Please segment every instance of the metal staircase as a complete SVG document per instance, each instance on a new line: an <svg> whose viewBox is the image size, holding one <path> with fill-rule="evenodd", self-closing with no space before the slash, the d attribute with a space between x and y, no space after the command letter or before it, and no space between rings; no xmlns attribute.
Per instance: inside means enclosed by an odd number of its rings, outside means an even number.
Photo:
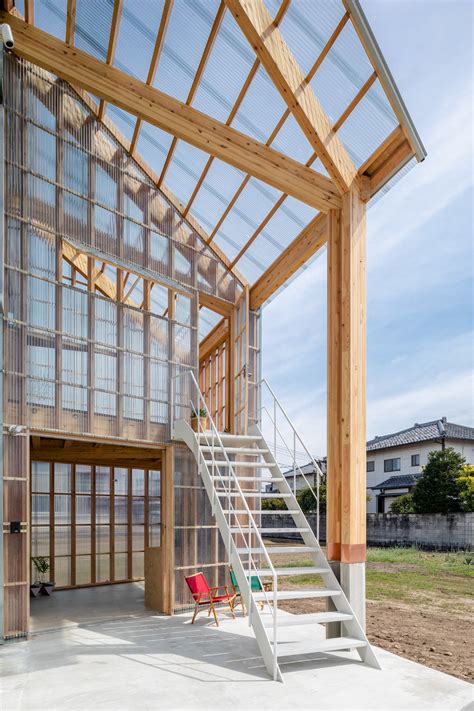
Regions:
<svg viewBox="0 0 474 711"><path fill-rule="evenodd" d="M194 432L185 420L174 421L173 439L184 442L194 454L232 567L235 573L266 668L275 680L282 680L280 666L279 633L282 628L290 626L295 627L340 622L345 636L315 641L310 650L306 641L298 653L298 643L291 642L292 655L311 652L333 652L356 649L362 661L375 668L380 668L378 661L337 579L328 563L314 534L274 456L257 426L253 425L245 436L219 432L209 416L210 430ZM332 600L335 611L279 617L278 603L283 600L328 598ZM288 510L283 513L291 515L295 523L295 528L287 529L266 528L262 518L282 511L261 511L260 502L268 496L272 498L283 498ZM305 546L266 546L261 535L279 531L299 532ZM321 577L322 587L284 590L280 578L310 573ZM291 552L311 555L313 565L302 568L286 568L278 566L278 556ZM248 581L255 575L264 580L272 580L272 589L252 592ZM196 409L207 408L193 373L190 372L197 394ZM268 493L261 490L263 485L271 482L275 491ZM287 649L290 645L285 644L284 661L288 662ZM267 479L261 476L267 471Z"/></svg>

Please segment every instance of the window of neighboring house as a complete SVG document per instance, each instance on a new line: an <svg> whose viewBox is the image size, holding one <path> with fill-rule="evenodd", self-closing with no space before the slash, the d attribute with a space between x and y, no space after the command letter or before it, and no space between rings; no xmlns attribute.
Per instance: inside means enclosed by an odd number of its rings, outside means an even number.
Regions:
<svg viewBox="0 0 474 711"><path fill-rule="evenodd" d="M394 458L390 459L384 460L384 472L387 472L400 471L400 458Z"/></svg>
<svg viewBox="0 0 474 711"><path fill-rule="evenodd" d="M412 467L419 466L420 464L420 455L418 454L414 454L416 455L411 455L411 465Z"/></svg>
<svg viewBox="0 0 474 711"><path fill-rule="evenodd" d="M373 460L369 461L367 461L366 470L367 472L371 472L375 471L375 461Z"/></svg>

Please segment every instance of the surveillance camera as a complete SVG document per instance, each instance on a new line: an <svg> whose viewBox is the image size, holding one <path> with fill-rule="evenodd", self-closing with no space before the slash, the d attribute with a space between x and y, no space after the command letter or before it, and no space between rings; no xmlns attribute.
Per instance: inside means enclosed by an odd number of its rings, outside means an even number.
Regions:
<svg viewBox="0 0 474 711"><path fill-rule="evenodd" d="M12 32L10 26L7 24L0 24L0 36L3 43L6 49L13 49L14 45L14 40Z"/></svg>

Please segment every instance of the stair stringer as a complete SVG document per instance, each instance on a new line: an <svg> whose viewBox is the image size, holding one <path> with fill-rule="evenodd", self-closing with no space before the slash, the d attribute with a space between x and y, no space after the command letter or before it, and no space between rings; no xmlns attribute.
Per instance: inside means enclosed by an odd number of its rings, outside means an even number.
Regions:
<svg viewBox="0 0 474 711"><path fill-rule="evenodd" d="M177 420L174 427L174 438L184 442L192 452L198 465L198 469L210 502L231 564L236 576L239 587L243 597L258 646L268 673L277 681L284 681L279 666L275 661L274 650L261 616L259 606L253 599L248 579L231 533L219 497L213 495L215 489L211 474L205 460L204 455L200 448L198 438L187 422L183 420Z"/></svg>
<svg viewBox="0 0 474 711"><path fill-rule="evenodd" d="M277 471L280 475L275 482L280 492L292 495L284 501L289 509L298 510L298 514L291 514L297 528L303 528L308 529L300 533L306 546L318 548L316 552L311 553L315 566L328 569L321 575L327 588L340 591L340 595L331 599L337 611L343 613L351 614L353 619L344 621L343 624L348 636L366 642L366 646L356 650L364 663L376 669L382 669L374 651L341 586L339 581L330 566L310 525L300 507L287 480L284 476L269 447L265 444L267 452L261 455L268 464L277 465L269 470L273 472ZM258 426L253 424L249 429L249 434L261 437L263 442L266 442Z"/></svg>

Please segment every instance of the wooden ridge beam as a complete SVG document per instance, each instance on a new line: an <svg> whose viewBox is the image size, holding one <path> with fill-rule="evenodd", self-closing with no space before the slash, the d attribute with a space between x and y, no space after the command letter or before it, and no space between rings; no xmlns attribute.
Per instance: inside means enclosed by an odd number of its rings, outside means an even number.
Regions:
<svg viewBox="0 0 474 711"><path fill-rule="evenodd" d="M357 170L344 146L332 129L330 122L322 107L304 76L294 57L278 29L273 27L271 18L262 0L225 0L227 6L232 13L234 18L275 85L300 127L318 155L327 171L342 194L347 191L357 178Z"/></svg>
<svg viewBox="0 0 474 711"><path fill-rule="evenodd" d="M10 23L15 39L15 54L54 73L61 78L176 136L269 184L322 211L340 207L341 201L336 189L330 180L292 159L238 131L186 105L125 73L38 29L28 25L9 14L0 12L0 20Z"/></svg>
<svg viewBox="0 0 474 711"><path fill-rule="evenodd" d="M256 310L302 266L327 242L327 222L326 215L320 213L305 227L293 241L279 256L253 285L250 290L250 310Z"/></svg>

